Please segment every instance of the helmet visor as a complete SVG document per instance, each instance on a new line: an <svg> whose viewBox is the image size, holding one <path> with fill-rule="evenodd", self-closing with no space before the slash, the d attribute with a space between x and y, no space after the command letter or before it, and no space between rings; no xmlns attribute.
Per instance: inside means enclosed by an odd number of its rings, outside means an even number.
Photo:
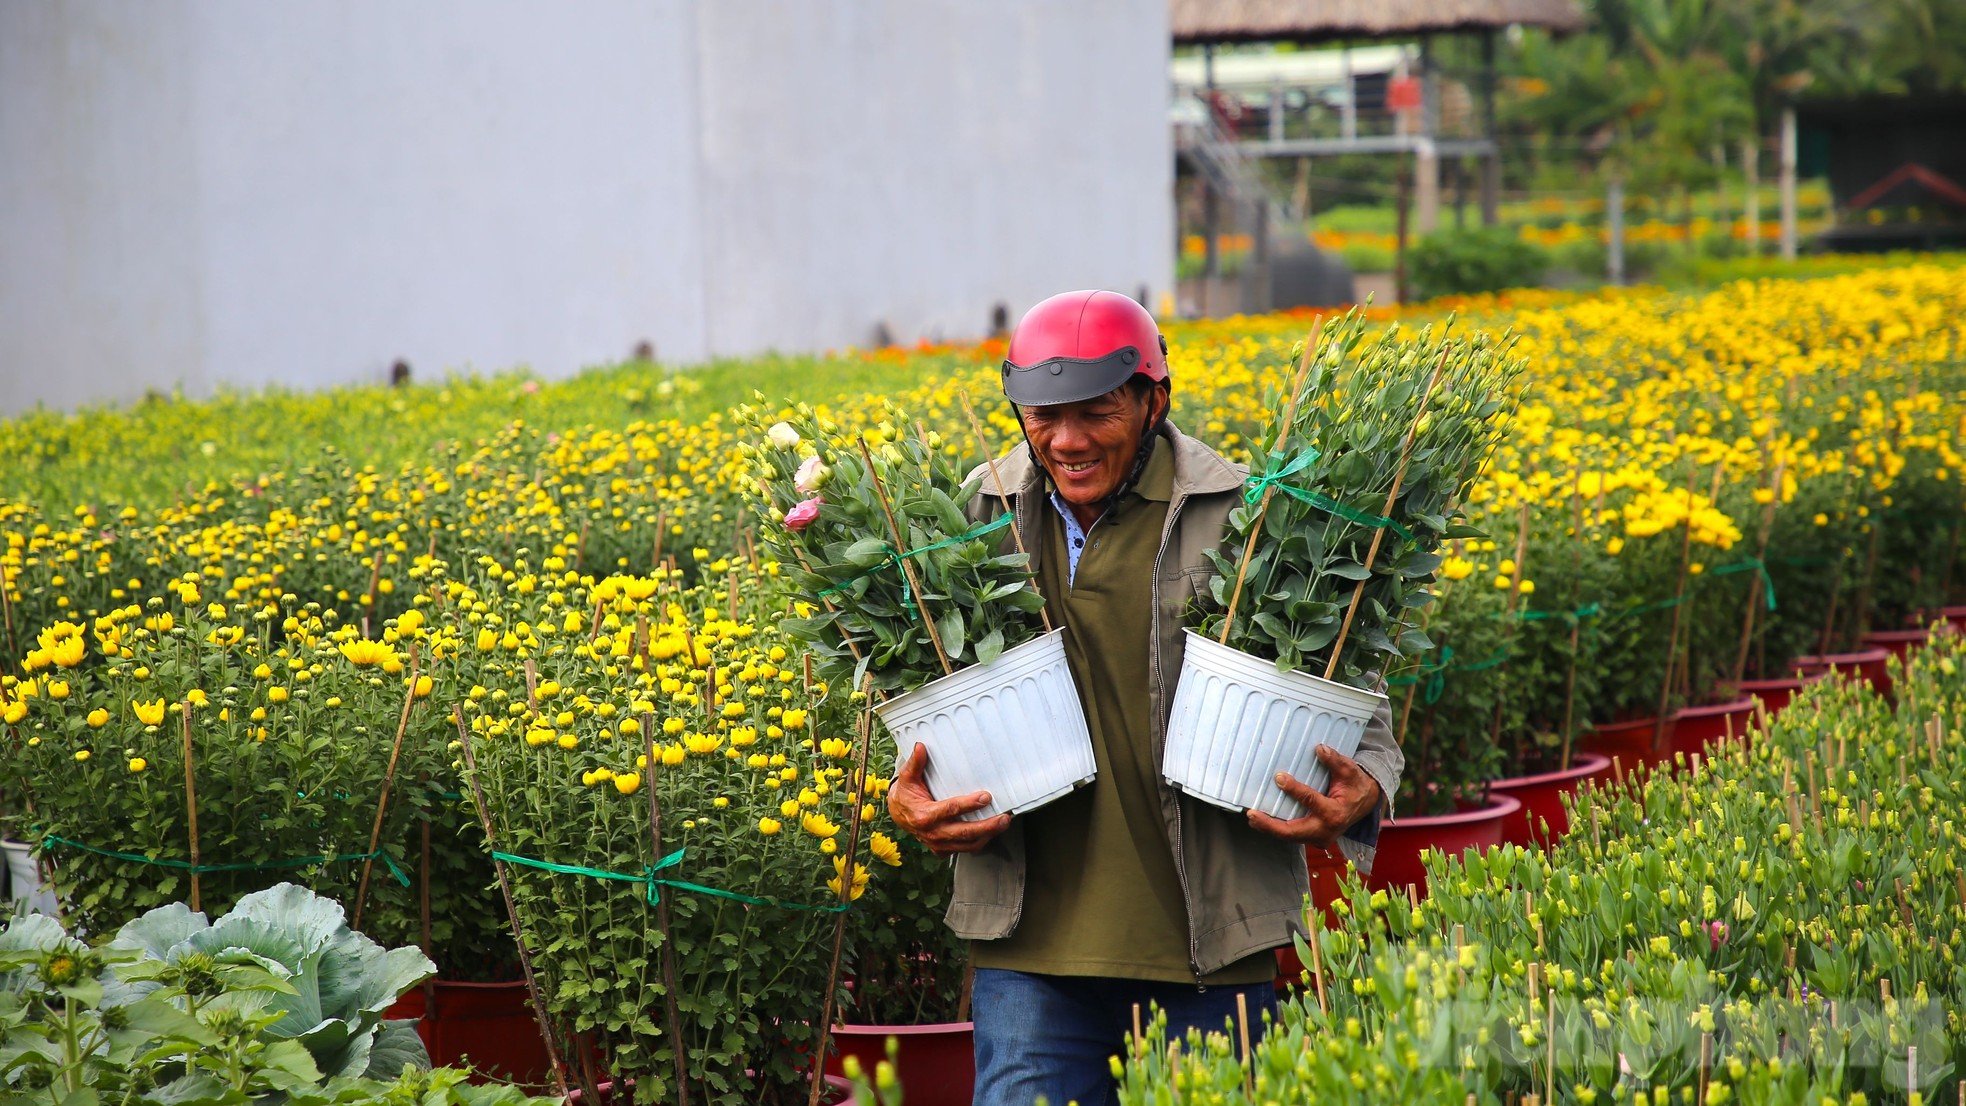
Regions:
<svg viewBox="0 0 1966 1106"><path fill-rule="evenodd" d="M1011 401L1021 406L1045 406L1080 402L1101 396L1119 387L1138 371L1142 359L1136 347L1126 346L1098 358L1051 358L1028 365L1018 365L1007 359L1002 364L1003 391Z"/></svg>

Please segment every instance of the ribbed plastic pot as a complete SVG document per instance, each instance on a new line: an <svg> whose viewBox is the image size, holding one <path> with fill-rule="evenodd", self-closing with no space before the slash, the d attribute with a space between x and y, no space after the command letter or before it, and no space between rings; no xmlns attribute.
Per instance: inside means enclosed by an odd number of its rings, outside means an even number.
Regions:
<svg viewBox="0 0 1966 1106"><path fill-rule="evenodd" d="M1929 631L1921 629L1891 631L1874 631L1864 634L1859 641L1868 648L1882 647L1902 662L1911 650L1926 645L1930 638Z"/></svg>
<svg viewBox="0 0 1966 1106"><path fill-rule="evenodd" d="M933 796L947 798L982 790L990 792L992 803L963 817L978 821L1004 813L1024 813L1061 797L1095 778L1096 766L1083 708L1070 673L1061 628L1008 650L988 664L971 666L892 698L875 708L894 738L904 764L918 741L928 749L926 781Z"/></svg>
<svg viewBox="0 0 1966 1106"><path fill-rule="evenodd" d="M1892 690L1888 667L1890 652L1882 647L1873 647L1855 652L1799 656L1792 663L1792 668L1800 675L1805 676L1832 673L1855 676L1864 680L1880 693L1888 696Z"/></svg>
<svg viewBox="0 0 1966 1106"><path fill-rule="evenodd" d="M826 1059L825 1073L830 1077L841 1077L844 1057L857 1056L866 1072L872 1073L880 1061L887 1059L886 1042L891 1036L896 1042L895 1070L910 1106L970 1106L975 1081L973 1021L916 1025L835 1025L830 1034L833 1045Z"/></svg>
<svg viewBox="0 0 1966 1106"><path fill-rule="evenodd" d="M1610 775L1611 763L1609 758L1600 754L1584 752L1576 755L1569 769L1496 780L1489 784L1490 793L1516 798L1522 806L1503 821L1502 841L1529 847L1549 845L1568 829L1568 814L1562 799L1587 781Z"/></svg>
<svg viewBox="0 0 1966 1106"><path fill-rule="evenodd" d="M1410 885L1416 886L1422 898L1426 893L1423 853L1430 848L1455 856L1468 849L1485 849L1502 844L1505 823L1520 811L1523 803L1511 796L1492 795L1488 804L1448 815L1405 818L1381 825L1372 870L1365 881L1372 889L1402 892Z"/></svg>
<svg viewBox="0 0 1966 1106"><path fill-rule="evenodd" d="M29 844L4 839L0 844L0 851L4 851L7 895L1 902L25 900L27 912L54 915L59 914L57 897L42 881ZM11 913L10 909L0 913Z"/></svg>
<svg viewBox="0 0 1966 1106"><path fill-rule="evenodd" d="M1172 706L1163 760L1163 774L1173 786L1206 802L1235 811L1255 809L1287 821L1303 816L1305 808L1278 788L1273 777L1283 770L1320 792L1328 784L1327 773L1313 751L1321 743L1348 757L1356 752L1365 727L1387 697L1300 672L1280 672L1273 663L1191 633L1187 633L1183 664Z"/></svg>
<svg viewBox="0 0 1966 1106"><path fill-rule="evenodd" d="M1689 757L1702 755L1708 745L1732 738L1737 740L1745 738L1754 716L1757 701L1752 695L1744 695L1724 702L1684 707L1675 713L1668 747L1669 753L1686 753Z"/></svg>
<svg viewBox="0 0 1966 1106"><path fill-rule="evenodd" d="M405 993L385 1014L392 1019L416 1019L418 1032L435 1065L459 1065L468 1059L474 1068L473 1081L502 1080L538 1087L550 1082L552 1066L524 981L477 983L437 980L432 987L433 997L420 987Z"/></svg>
<svg viewBox="0 0 1966 1106"><path fill-rule="evenodd" d="M1657 718L1641 718L1596 726L1583 743L1588 750L1616 760L1623 771L1643 766L1654 766L1670 762L1670 752L1674 723L1672 719L1667 719L1657 745L1654 738L1659 724Z"/></svg>

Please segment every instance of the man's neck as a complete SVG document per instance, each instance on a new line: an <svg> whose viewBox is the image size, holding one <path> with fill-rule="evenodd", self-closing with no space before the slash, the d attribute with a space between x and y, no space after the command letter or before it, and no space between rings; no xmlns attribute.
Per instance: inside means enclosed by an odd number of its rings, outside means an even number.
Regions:
<svg viewBox="0 0 1966 1106"><path fill-rule="evenodd" d="M1082 531L1090 531L1105 512L1107 506L1104 502L1093 506L1087 506L1068 502L1066 505L1079 525Z"/></svg>

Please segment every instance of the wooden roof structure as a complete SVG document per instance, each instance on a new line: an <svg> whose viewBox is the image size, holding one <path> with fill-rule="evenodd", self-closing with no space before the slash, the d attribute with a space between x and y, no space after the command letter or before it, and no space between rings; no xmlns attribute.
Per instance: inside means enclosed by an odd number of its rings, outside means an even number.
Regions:
<svg viewBox="0 0 1966 1106"><path fill-rule="evenodd" d="M1306 43L1412 36L1433 33L1496 31L1511 25L1538 27L1560 34L1582 31L1589 21L1576 0L1169 0L1173 41L1178 45L1271 41Z"/></svg>

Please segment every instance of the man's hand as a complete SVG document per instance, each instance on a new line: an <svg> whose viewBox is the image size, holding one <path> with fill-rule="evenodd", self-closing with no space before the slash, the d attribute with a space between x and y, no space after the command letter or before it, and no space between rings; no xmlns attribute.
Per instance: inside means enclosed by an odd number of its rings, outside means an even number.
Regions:
<svg viewBox="0 0 1966 1106"><path fill-rule="evenodd" d="M887 794L888 809L896 825L919 840L938 856L977 852L1008 827L1011 817L1008 813L980 821L964 821L960 815L986 807L991 801L988 793L981 791L937 801L929 791L924 777L929 756L924 745L918 742L906 764L895 779Z"/></svg>
<svg viewBox="0 0 1966 1106"><path fill-rule="evenodd" d="M1354 760L1325 745L1318 745L1315 752L1328 771L1331 780L1328 794L1320 794L1284 771L1275 776L1279 788L1309 808L1304 816L1290 821L1284 821L1252 809L1246 812L1252 828L1282 839L1327 849L1349 828L1376 807L1381 799L1381 788Z"/></svg>

